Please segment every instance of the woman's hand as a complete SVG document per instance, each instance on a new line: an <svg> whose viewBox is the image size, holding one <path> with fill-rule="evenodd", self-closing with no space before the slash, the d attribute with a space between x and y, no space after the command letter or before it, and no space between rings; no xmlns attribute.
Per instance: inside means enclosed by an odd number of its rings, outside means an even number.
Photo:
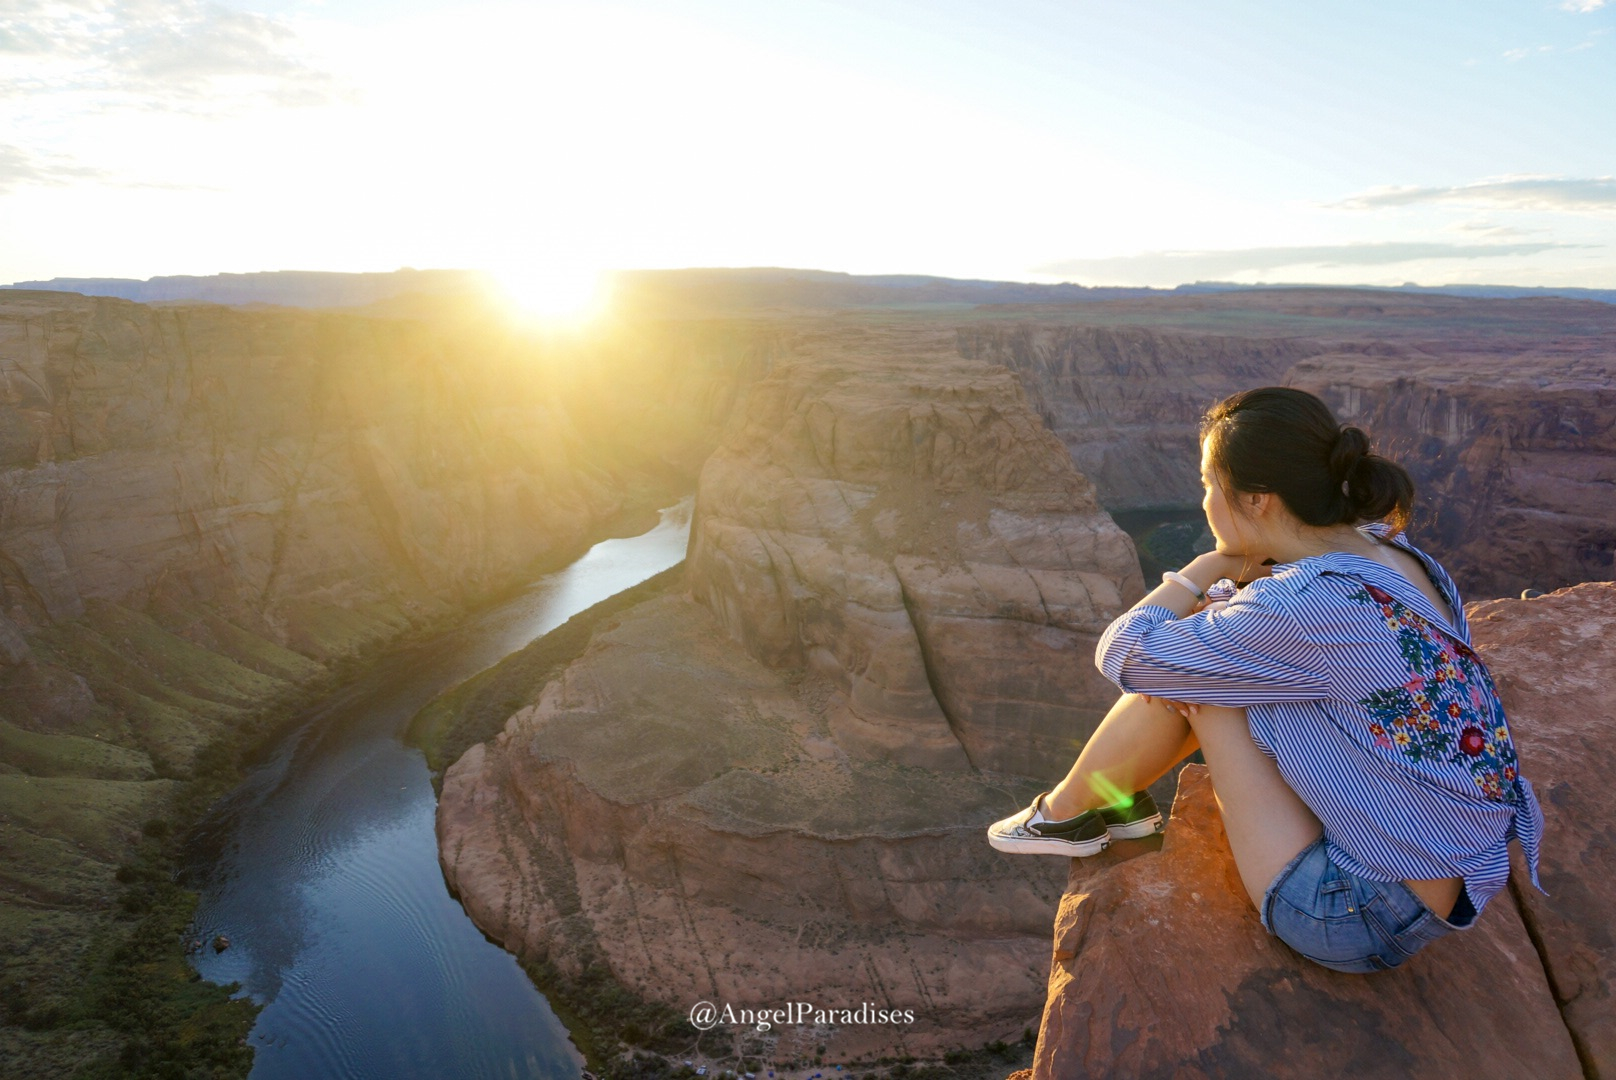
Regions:
<svg viewBox="0 0 1616 1080"><path fill-rule="evenodd" d="M1157 697L1145 694L1137 695L1147 702L1158 701L1187 719L1192 715L1198 714L1199 710L1198 704Z"/></svg>

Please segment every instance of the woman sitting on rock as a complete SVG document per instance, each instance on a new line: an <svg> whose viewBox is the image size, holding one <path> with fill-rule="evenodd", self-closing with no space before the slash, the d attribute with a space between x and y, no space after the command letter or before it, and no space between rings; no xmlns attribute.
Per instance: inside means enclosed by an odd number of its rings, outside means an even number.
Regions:
<svg viewBox="0 0 1616 1080"><path fill-rule="evenodd" d="M1367 972L1396 967L1430 941L1469 924L1509 877L1508 840L1519 839L1535 882L1543 818L1530 784L1524 779L1493 681L1473 649L1458 590L1440 564L1404 540L1414 487L1403 468L1370 452L1362 430L1341 426L1320 399L1292 388L1261 388L1232 396L1210 409L1201 425L1204 508L1217 548L1192 560L1109 626L1098 646L1096 664L1125 692L1087 743L1066 779L1023 811L989 827L989 843L1006 852L1091 855L1116 838L1159 831L1161 818L1144 788L1199 747L1207 761L1236 865L1266 929L1308 958L1338 971Z"/></svg>

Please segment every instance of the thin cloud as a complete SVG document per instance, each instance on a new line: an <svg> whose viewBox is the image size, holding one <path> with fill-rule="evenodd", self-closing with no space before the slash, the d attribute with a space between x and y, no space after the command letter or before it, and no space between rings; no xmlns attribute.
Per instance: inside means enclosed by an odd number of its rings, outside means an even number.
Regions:
<svg viewBox="0 0 1616 1080"><path fill-rule="evenodd" d="M1599 10L1607 5L1611 0L1564 0L1560 6L1563 10L1585 14Z"/></svg>
<svg viewBox="0 0 1616 1080"><path fill-rule="evenodd" d="M83 180L103 179L108 175L102 170L78 165L67 159L32 154L15 146L0 144L0 194L25 185L61 185Z"/></svg>
<svg viewBox="0 0 1616 1080"><path fill-rule="evenodd" d="M281 104L314 104L330 99L338 90L333 79L301 57L296 33L282 21L263 15L233 10L201 0L0 0L0 96L16 97L42 93L89 92L113 103L159 106L189 105L218 111L254 98Z"/></svg>
<svg viewBox="0 0 1616 1080"><path fill-rule="evenodd" d="M1522 237L1532 235L1539 235L1547 231L1542 229L1522 229L1514 226L1500 225L1489 222L1462 222L1453 227L1458 230L1487 237Z"/></svg>
<svg viewBox="0 0 1616 1080"><path fill-rule="evenodd" d="M1382 187L1358 194L1332 205L1337 208L1360 210L1434 203L1477 204L1517 210L1586 211L1616 210L1616 177L1573 178L1542 176L1510 176L1461 185L1442 187Z"/></svg>
<svg viewBox="0 0 1616 1080"><path fill-rule="evenodd" d="M74 159L59 155L33 152L11 144L0 144L0 196L22 186L62 186L83 182L134 189L201 191L216 191L220 189L196 184L179 184L126 177L98 168L80 164Z"/></svg>
<svg viewBox="0 0 1616 1080"><path fill-rule="evenodd" d="M1252 272L1264 272L1293 267L1315 267L1328 268L1380 266L1434 259L1472 259L1535 255L1546 251L1587 246L1546 242L1531 242L1500 244L1463 244L1432 242L1385 242L1377 243L1256 248L1216 251L1166 251L1111 258L1066 260L1036 268L1034 273L1111 279L1194 281Z"/></svg>

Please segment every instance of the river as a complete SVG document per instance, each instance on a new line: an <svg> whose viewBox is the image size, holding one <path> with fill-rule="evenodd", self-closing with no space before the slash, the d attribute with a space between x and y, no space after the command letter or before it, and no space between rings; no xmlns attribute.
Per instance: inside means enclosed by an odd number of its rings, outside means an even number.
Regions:
<svg viewBox="0 0 1616 1080"><path fill-rule="evenodd" d="M693 499L663 510L658 526L640 536L602 541L577 561L444 636L393 654L304 714L239 787L216 807L195 834L192 878L201 895L196 924L209 941L222 932L231 943L223 953L205 947L194 959L200 974L214 982L235 984L263 1008L251 1033L255 1080L526 1078L576 1080L584 1063L560 1022L512 956L486 940L447 891L437 858L434 830L436 799L423 755L400 741L411 717L437 693L491 666L583 610L677 563L685 554Z"/></svg>

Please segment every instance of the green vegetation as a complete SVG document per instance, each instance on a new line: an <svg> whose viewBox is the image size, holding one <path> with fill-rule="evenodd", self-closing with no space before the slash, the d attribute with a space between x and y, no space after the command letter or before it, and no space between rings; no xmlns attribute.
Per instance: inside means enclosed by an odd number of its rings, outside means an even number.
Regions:
<svg viewBox="0 0 1616 1080"><path fill-rule="evenodd" d="M434 775L434 785L440 787L442 772L471 746L496 736L512 713L536 702L545 685L584 651L598 625L634 606L673 589L683 581L683 561L633 587L597 603L494 666L436 697L413 718L406 734L406 742L421 749Z"/></svg>
<svg viewBox="0 0 1616 1080"><path fill-rule="evenodd" d="M1164 570L1176 570L1189 562L1199 552L1210 549L1210 536L1207 532L1204 514L1199 506L1165 506L1159 507L1110 511L1112 518L1134 541L1147 589L1152 588Z"/></svg>
<svg viewBox="0 0 1616 1080"><path fill-rule="evenodd" d="M56 883L61 894L45 897L36 888L31 896L60 906L28 908L17 893L30 882L10 877L0 915L10 947L0 977L0 1005L6 1024L0 1031L0 1054L18 1070L15 1075L101 1080L105 1078L241 1077L252 1067L252 1052L245 1042L258 1007L230 996L237 988L205 983L187 961L184 949L197 897L171 881L181 839L165 817L150 817L140 826L131 852L107 881L107 864L82 856L63 870L47 836L15 830L42 850L27 869ZM100 806L75 808L73 821L95 832L108 826L98 821ZM149 802L172 802L156 792ZM223 778L215 775L207 786L216 787ZM180 785L163 782L170 795ZM46 806L62 793L38 800Z"/></svg>
<svg viewBox="0 0 1616 1080"><path fill-rule="evenodd" d="M6 671L0 695L0 1051L8 1075L49 1078L241 1077L252 1067L252 1050L244 1043L258 1007L199 977L185 956L196 896L175 884L183 837L212 803L242 780L242 763L284 723L380 646L432 629L381 605L323 625L321 663L218 616L173 603L142 613L113 604L92 604L81 619L45 628L30 639L35 663Z"/></svg>
<svg viewBox="0 0 1616 1080"><path fill-rule="evenodd" d="M258 1009L251 1002L230 998L236 988L205 983L185 959L184 944L197 898L169 881L177 843L163 819L153 819L131 858L118 868L115 879L122 884L111 921L82 919L32 928L37 941L58 946L8 963L0 988L0 1002L15 1029L6 1047L31 1076L65 1075L81 1080L157 1077L238 1077L250 1070L253 1051L244 1043ZM38 953L70 951L75 962L54 969Z"/></svg>
<svg viewBox="0 0 1616 1080"><path fill-rule="evenodd" d="M109 780L145 780L154 776L150 759L143 753L97 738L33 732L0 720L0 760L11 768L35 777L75 776Z"/></svg>
<svg viewBox="0 0 1616 1080"><path fill-rule="evenodd" d="M642 999L616 982L602 963L589 964L578 976L567 976L548 962L523 965L536 987L545 995L590 1065L601 1070L606 1080L625 1080L640 1073L636 1070L624 1071L634 1060L634 1049L658 1056L651 1060L691 1050L698 1034L685 1017L669 1006Z"/></svg>

